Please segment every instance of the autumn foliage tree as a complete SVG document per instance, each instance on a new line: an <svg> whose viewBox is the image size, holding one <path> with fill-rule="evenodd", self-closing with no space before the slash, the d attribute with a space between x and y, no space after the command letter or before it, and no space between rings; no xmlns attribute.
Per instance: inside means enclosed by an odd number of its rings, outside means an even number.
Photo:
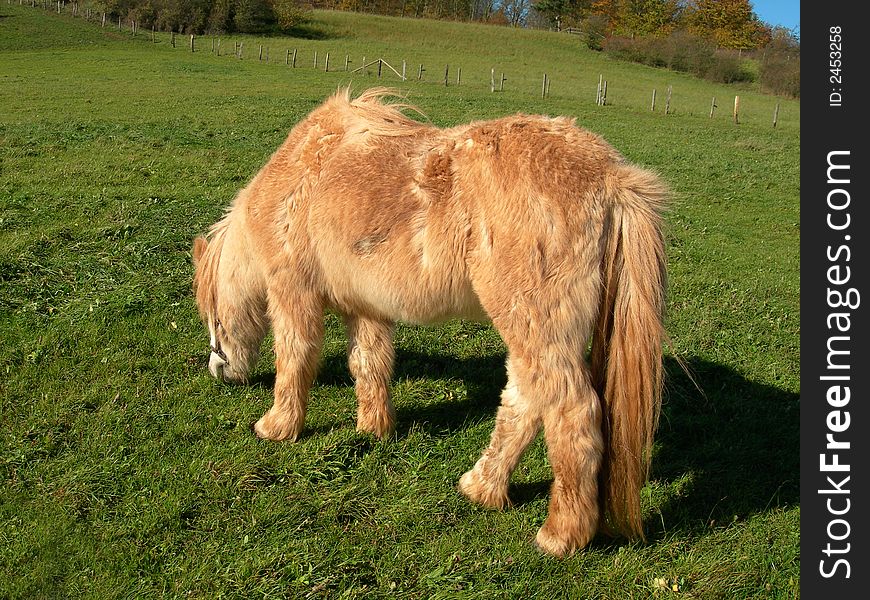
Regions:
<svg viewBox="0 0 870 600"><path fill-rule="evenodd" d="M771 39L771 29L763 24L754 13L748 0L690 0L684 10L683 21L691 33L714 40L719 47L738 49L750 49L764 47Z"/></svg>

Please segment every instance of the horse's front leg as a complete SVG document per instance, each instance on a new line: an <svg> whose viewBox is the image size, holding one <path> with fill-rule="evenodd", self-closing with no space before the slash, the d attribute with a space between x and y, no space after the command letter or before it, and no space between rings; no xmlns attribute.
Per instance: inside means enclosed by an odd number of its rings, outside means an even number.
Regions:
<svg viewBox="0 0 870 600"><path fill-rule="evenodd" d="M346 316L345 320L349 337L348 354L349 369L355 381L355 390L358 402L357 423L357 431L371 433L382 439L393 433L395 425L395 411L389 398L389 382L392 372L394 360L393 333L394 329L393 323L356 316Z"/></svg>
<svg viewBox="0 0 870 600"><path fill-rule="evenodd" d="M276 360L276 376L274 392L274 405L254 424L254 431L259 438L275 440L296 440L303 428L309 391L315 377L324 333L323 326L323 305L314 297L289 299L284 295L270 293L270 310L273 329Z"/></svg>

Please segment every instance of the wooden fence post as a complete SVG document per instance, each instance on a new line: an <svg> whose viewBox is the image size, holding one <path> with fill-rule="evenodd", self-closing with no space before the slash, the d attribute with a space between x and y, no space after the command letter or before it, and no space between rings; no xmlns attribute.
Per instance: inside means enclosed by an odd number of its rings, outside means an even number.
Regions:
<svg viewBox="0 0 870 600"><path fill-rule="evenodd" d="M292 68L295 68L296 66L297 53L297 49L294 48L293 52L292 61Z"/></svg>
<svg viewBox="0 0 870 600"><path fill-rule="evenodd" d="M667 89L666 102L665 113L667 116L670 112L670 106L672 94L672 87L670 84Z"/></svg>
<svg viewBox="0 0 870 600"><path fill-rule="evenodd" d="M407 61L403 60L402 67L402 81L406 81L406 62Z"/></svg>
<svg viewBox="0 0 870 600"><path fill-rule="evenodd" d="M504 84L507 78L505 76L503 72L502 72L501 76L500 89L499 91L502 92L504 91Z"/></svg>
<svg viewBox="0 0 870 600"><path fill-rule="evenodd" d="M423 73L425 69L424 68L423 64L420 64L419 69L418 76L418 80L422 80Z"/></svg>
<svg viewBox="0 0 870 600"><path fill-rule="evenodd" d="M656 90L657 89L653 88L652 93L651 107L650 109L653 113L655 109L656 97Z"/></svg>
<svg viewBox="0 0 870 600"><path fill-rule="evenodd" d="M461 67L457 67L457 79L456 84L458 87L461 83Z"/></svg>
<svg viewBox="0 0 870 600"><path fill-rule="evenodd" d="M542 87L541 98L544 99L546 94L547 80L547 75L548 74L544 73L542 81Z"/></svg>
<svg viewBox="0 0 870 600"><path fill-rule="evenodd" d="M773 118L773 127L776 128L777 124L779 108L780 108L780 104L778 101L775 106Z"/></svg>
<svg viewBox="0 0 870 600"><path fill-rule="evenodd" d="M382 75L382 69L383 61L382 59L378 59L378 67L377 78L380 79Z"/></svg>
<svg viewBox="0 0 870 600"><path fill-rule="evenodd" d="M495 85L494 68L491 68L491 93L494 93L495 89Z"/></svg>
<svg viewBox="0 0 870 600"><path fill-rule="evenodd" d="M709 118L713 118L714 112L714 111L717 106L715 102L715 96L714 96L711 101L710 111L709 114Z"/></svg>
<svg viewBox="0 0 870 600"><path fill-rule="evenodd" d="M445 66L444 82L445 88L448 84L449 68L449 64Z"/></svg>
<svg viewBox="0 0 870 600"><path fill-rule="evenodd" d="M193 52L195 51L195 35L191 33L190 38L190 51Z"/></svg>
<svg viewBox="0 0 870 600"><path fill-rule="evenodd" d="M739 124L739 95L736 95L734 100L733 119L735 125Z"/></svg>
<svg viewBox="0 0 870 600"><path fill-rule="evenodd" d="M327 52L325 60L325 72L328 72L329 70L329 60L330 54L331 53Z"/></svg>
<svg viewBox="0 0 870 600"><path fill-rule="evenodd" d="M314 68L317 69L318 59L317 51L315 49L314 54Z"/></svg>

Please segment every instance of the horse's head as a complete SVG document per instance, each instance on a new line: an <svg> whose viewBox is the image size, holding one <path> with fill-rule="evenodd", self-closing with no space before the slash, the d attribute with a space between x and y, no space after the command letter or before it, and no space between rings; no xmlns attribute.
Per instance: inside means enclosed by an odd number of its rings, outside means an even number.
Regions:
<svg viewBox="0 0 870 600"><path fill-rule="evenodd" d="M229 382L245 382L259 355L259 348L267 329L265 302L264 296L255 290L256 286L239 278L248 270L234 263L238 258L227 252L223 231L219 231L210 242L200 236L194 240L192 252L195 269L194 290L201 319L208 328L210 337L209 371L215 378Z"/></svg>

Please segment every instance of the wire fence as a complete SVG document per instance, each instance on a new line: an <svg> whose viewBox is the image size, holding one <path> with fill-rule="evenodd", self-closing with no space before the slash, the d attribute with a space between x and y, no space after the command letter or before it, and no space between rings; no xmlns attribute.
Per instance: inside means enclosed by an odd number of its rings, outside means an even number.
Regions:
<svg viewBox="0 0 870 600"><path fill-rule="evenodd" d="M194 53L207 51L216 56L230 56L240 60L255 58L258 62L277 63L293 69L308 67L328 73L358 74L379 79L394 78L404 82L411 80L449 86L463 86L462 66L445 63L442 72L440 66L427 66L421 62L410 63L403 59L401 65L392 63L381 57L375 58L363 56L358 63L348 54L336 56L330 52L320 54L314 49L307 57L297 48L284 47L277 50L262 42L241 41L217 34L200 36L171 31L161 31L152 27L143 30L137 21L112 16L88 6L81 8L78 2L67 2L63 0L7 0L7 4L18 4L83 19L104 29L112 29L155 44L165 44ZM659 90L652 88L649 110L655 113L658 106L664 115L672 115L673 86L669 85L665 91L664 107L657 103ZM491 93L505 92L508 76L492 67L490 71L489 89ZM608 81L600 73L594 99L595 106L608 107ZM727 99L728 117L736 126L741 123L741 95L735 95L732 102ZM545 72L542 76L539 94L542 100L550 96L551 76ZM769 123L775 129L779 122L781 103L777 100L773 108ZM714 95L709 104L708 118L713 119L719 106ZM430 70L436 72L434 80L429 74Z"/></svg>

